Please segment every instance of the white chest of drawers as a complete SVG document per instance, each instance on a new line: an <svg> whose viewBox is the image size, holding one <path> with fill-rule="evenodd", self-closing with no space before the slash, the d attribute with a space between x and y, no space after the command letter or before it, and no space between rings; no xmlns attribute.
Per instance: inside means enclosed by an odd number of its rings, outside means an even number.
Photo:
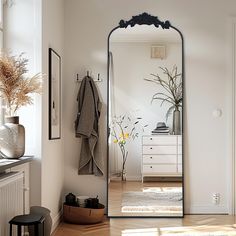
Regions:
<svg viewBox="0 0 236 236"><path fill-rule="evenodd" d="M143 136L142 141L142 182L145 177L178 177L182 176L182 135L150 135L148 136Z"/></svg>

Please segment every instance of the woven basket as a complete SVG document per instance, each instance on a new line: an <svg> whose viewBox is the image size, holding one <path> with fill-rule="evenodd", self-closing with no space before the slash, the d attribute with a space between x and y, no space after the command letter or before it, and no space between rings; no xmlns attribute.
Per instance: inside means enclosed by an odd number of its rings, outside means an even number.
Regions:
<svg viewBox="0 0 236 236"><path fill-rule="evenodd" d="M100 204L99 205L99 209L85 208L77 207L64 204L63 207L63 215L64 221L69 223L76 224L93 224L102 222L104 217L104 205Z"/></svg>

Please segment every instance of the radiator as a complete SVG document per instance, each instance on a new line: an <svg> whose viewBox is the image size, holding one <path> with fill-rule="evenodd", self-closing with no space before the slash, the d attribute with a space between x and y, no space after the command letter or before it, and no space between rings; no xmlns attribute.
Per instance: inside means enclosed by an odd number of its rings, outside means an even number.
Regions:
<svg viewBox="0 0 236 236"><path fill-rule="evenodd" d="M23 186L24 182L24 176L22 172L10 172L12 173L4 174L0 175L0 236L8 236L9 234L9 220L13 217L20 214L23 214L24 204Z"/></svg>

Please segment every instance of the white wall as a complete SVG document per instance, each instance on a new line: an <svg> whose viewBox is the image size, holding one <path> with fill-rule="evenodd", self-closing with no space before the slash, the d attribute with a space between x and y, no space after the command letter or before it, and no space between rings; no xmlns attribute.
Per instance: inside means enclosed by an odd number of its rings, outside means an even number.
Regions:
<svg viewBox="0 0 236 236"><path fill-rule="evenodd" d="M10 8L5 5L4 12L4 46L8 52L12 53L12 55L20 55L23 51L25 57L29 60L28 66L29 74L31 76L41 71L41 33L41 0L25 0L27 1L16 0ZM19 112L20 119L20 123L24 125L26 134L26 154L34 155L34 160L31 164L31 184L30 188L31 198L31 205L41 205L41 96L37 95L34 98L34 105L21 108Z"/></svg>
<svg viewBox="0 0 236 236"><path fill-rule="evenodd" d="M129 139L127 144L129 153L126 165L127 179L132 179L141 180L141 167L142 145L142 135L151 135L151 131L155 129L158 122L166 122L166 113L171 104L165 103L160 107L161 101L155 100L151 103L152 96L158 92L164 92L161 86L144 80L145 79L151 79L156 78L149 74L159 74L163 79L167 80L167 76L163 74L162 70L158 67L167 67L170 71L176 65L179 73L181 73L182 67L182 47L181 43L171 43L165 42L167 54L165 59L153 59L150 54L152 45L158 45L158 43L152 42L113 42L111 37L110 51L112 52L113 56L114 78L113 89L114 93L111 95L113 99L113 116L111 117L127 114L132 117L141 117L140 126L137 126L137 131L140 135L135 139ZM111 163L113 158L113 157L121 162L121 157L119 146L111 141L111 146L115 146L117 153L109 156ZM172 117L170 116L166 124L172 129ZM148 125L143 132L141 127L146 125ZM132 125L129 125L129 130L126 131L132 130ZM121 163L120 164L120 168L116 171L121 170ZM115 139L112 136L112 141Z"/></svg>
<svg viewBox="0 0 236 236"><path fill-rule="evenodd" d="M159 74L163 79L167 79L167 78L159 67L166 67L170 70L176 65L179 73L181 73L182 67L182 48L181 44L175 43L166 43L166 48L168 52L168 56L164 59L152 59L150 56L150 50L152 43L117 43L111 42L111 50L113 54L114 74L114 91L115 111L117 115L123 114L132 111L138 111L137 114L143 118L143 122L149 126L145 130L145 134L150 134L152 130L156 127L157 122L166 122L166 113L169 107L165 102L160 108L160 101L154 100L151 104L152 97L157 91L164 92L161 87L153 83L143 80L146 79L151 79L156 78L149 74ZM171 118L168 124L171 129Z"/></svg>
<svg viewBox="0 0 236 236"><path fill-rule="evenodd" d="M125 1L105 0L101 2L96 0L85 1L79 0L66 0L65 5L65 78L64 82L65 96L64 103L65 135L65 192L73 191L80 194L99 195L104 204L106 197L106 183L104 179L91 176L77 176L77 170L80 145L80 141L74 137L73 123L76 115L76 96L78 88L74 82L75 74L90 69L95 73L101 73L104 81L98 85L104 101L106 101L106 63L107 37L111 29L116 26L121 19L129 20L132 15L136 15L145 11L154 15L158 15L161 20L168 20L182 31L185 41L186 90L185 115L185 199L186 213L223 213L228 211L228 177L229 169L227 165L228 157L228 136L229 126L228 122L229 110L227 104L227 98L229 78L226 73L229 69L227 63L229 44L227 40L227 17L236 14L235 1L211 0L206 1L184 0L173 1L169 0L129 0ZM221 201L219 205L213 205L211 197L214 192L221 193ZM217 119L212 117L212 111L216 108L221 108L223 112L222 117ZM106 131L104 127L103 141Z"/></svg>
<svg viewBox="0 0 236 236"><path fill-rule="evenodd" d="M64 31L64 0L42 0L42 18L43 22L42 33L43 42L42 47L42 71L45 75L44 91L42 99L43 108L42 109L42 179L42 205L50 209L54 225L54 229L58 221L61 213L62 201L62 196L64 180L64 158L63 143L64 139L63 130L63 119L62 122L62 132L61 139L55 140L48 140L48 48L51 47L61 56L63 64Z"/></svg>

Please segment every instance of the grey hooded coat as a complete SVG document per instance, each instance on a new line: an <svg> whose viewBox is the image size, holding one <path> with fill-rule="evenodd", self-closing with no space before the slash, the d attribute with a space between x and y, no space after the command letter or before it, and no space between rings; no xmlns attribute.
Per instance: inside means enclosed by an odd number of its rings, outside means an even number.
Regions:
<svg viewBox="0 0 236 236"><path fill-rule="evenodd" d="M79 175L91 175L102 176L104 173L104 159L102 155L101 150L99 139L99 129L98 125L102 104L99 97L97 89L94 82L92 78L86 75L82 81L78 94L77 98L78 104L78 110L77 117L75 123L75 131L76 137L82 138L78 172Z"/></svg>

